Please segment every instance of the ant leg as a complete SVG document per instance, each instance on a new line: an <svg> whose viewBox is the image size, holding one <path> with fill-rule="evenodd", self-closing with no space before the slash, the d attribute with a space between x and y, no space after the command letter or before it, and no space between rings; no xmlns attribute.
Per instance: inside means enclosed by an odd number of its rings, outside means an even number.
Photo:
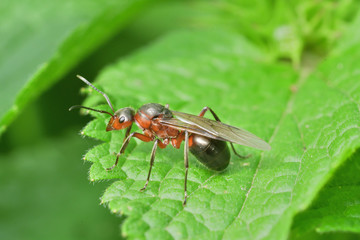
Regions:
<svg viewBox="0 0 360 240"><path fill-rule="evenodd" d="M123 142L124 143L126 139L129 135L132 127L132 123L127 129L124 137Z"/></svg>
<svg viewBox="0 0 360 240"><path fill-rule="evenodd" d="M152 149L150 162L150 166L146 182L144 186L140 191L144 191L146 188L149 182L151 173L152 167L154 163L157 147L164 148L168 145L162 142L158 139L157 138L154 142L153 148Z"/></svg>
<svg viewBox="0 0 360 240"><path fill-rule="evenodd" d="M206 107L203 108L199 115L201 117L203 117L205 113L206 113L208 109L209 110L215 119L217 121L221 122L221 121L214 111L210 108L206 106ZM235 155L239 157L240 158L245 159L251 157L251 154L247 155L248 156L243 156L237 153L233 145L233 143L230 143L232 149Z"/></svg>
<svg viewBox="0 0 360 240"><path fill-rule="evenodd" d="M156 152L159 141L157 138L154 142L154 144L152 149L150 162L150 166L146 182L143 188L140 189L140 191L144 191L146 188L149 182L151 173L152 167L153 166Z"/></svg>
<svg viewBox="0 0 360 240"><path fill-rule="evenodd" d="M181 145L181 144L185 137L184 132L182 132L177 136L179 137L173 138L172 137L171 142L174 148L179 149Z"/></svg>
<svg viewBox="0 0 360 240"><path fill-rule="evenodd" d="M131 125L127 128L123 141L123 144L129 135L131 130L132 125ZM117 153L115 152L112 153L115 155L117 155Z"/></svg>
<svg viewBox="0 0 360 240"><path fill-rule="evenodd" d="M188 169L189 165L188 161L189 143L189 135L188 131L185 131L185 138L184 153L184 157L185 173L184 190L184 197L183 206L187 205L186 204L187 198L187 183Z"/></svg>
<svg viewBox="0 0 360 240"><path fill-rule="evenodd" d="M116 157L116 160L113 166L109 168L106 168L107 171L109 171L113 169L118 163L119 158L124 152L129 143L130 139L133 137L135 137L145 142L148 142L153 140L152 138L142 134L135 132L134 132L127 136L124 140L119 152Z"/></svg>
<svg viewBox="0 0 360 240"><path fill-rule="evenodd" d="M252 154L249 154L245 156L238 154L235 149L233 145L233 143L230 143L232 149L235 155L242 159L246 159L252 156L250 155Z"/></svg>

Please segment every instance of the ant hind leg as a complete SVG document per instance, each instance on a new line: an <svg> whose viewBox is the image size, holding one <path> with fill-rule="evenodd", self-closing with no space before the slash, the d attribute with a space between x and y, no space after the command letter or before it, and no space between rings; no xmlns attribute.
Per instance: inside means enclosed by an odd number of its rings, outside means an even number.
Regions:
<svg viewBox="0 0 360 240"><path fill-rule="evenodd" d="M209 110L215 119L216 121L221 122L221 121L215 112L210 108L206 106L206 107L203 108L199 115L199 116L203 117L208 110ZM243 156L237 153L233 145L233 143L230 143L232 150L236 156L237 156L242 159L246 159L252 156L250 155L252 154L249 154L245 156Z"/></svg>

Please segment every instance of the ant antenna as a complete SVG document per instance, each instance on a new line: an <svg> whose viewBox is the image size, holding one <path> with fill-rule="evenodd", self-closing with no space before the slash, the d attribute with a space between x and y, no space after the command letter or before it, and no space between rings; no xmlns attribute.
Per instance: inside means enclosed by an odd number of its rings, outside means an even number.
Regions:
<svg viewBox="0 0 360 240"><path fill-rule="evenodd" d="M95 109L79 105L76 105L71 107L70 106L69 111L70 111L77 108L82 108L90 110L97 112L104 113L108 114L113 117L113 116L114 115L109 112L102 110Z"/></svg>
<svg viewBox="0 0 360 240"><path fill-rule="evenodd" d="M114 109L107 95L98 89L94 86L87 80L83 77L79 75L77 75L78 78L98 92L103 95L106 100L108 104L111 108L113 112L114 113L115 113ZM93 109L88 108L86 107L82 107L83 108L100 112L106 113L110 114L109 113L105 111L101 111ZM76 107L77 108L78 108L82 106L74 106L69 109L70 110L71 110ZM113 116L112 114L109 115Z"/></svg>

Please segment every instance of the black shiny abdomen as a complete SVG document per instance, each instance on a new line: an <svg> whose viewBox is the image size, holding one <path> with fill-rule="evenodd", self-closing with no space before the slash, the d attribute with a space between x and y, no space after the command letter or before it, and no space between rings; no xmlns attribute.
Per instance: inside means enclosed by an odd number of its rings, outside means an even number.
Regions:
<svg viewBox="0 0 360 240"><path fill-rule="evenodd" d="M193 135L193 143L190 149L191 153L201 162L209 168L213 170L220 171L225 169L229 164L230 158L230 154L229 149L226 142L213 139L210 139L200 135Z"/></svg>

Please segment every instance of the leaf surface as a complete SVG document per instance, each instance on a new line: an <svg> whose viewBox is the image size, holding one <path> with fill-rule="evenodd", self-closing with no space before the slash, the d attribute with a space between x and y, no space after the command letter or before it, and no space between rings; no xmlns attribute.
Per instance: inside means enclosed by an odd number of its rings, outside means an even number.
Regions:
<svg viewBox="0 0 360 240"><path fill-rule="evenodd" d="M312 204L310 208L296 216L294 220L292 232L292 237L296 237L300 239L303 235L313 230L320 233L337 231L342 232L351 232L360 233L360 206L359 202L360 196L360 177L359 173L360 169L359 161L360 157L360 153L358 150L344 165L340 167L332 179L320 192L316 199Z"/></svg>
<svg viewBox="0 0 360 240"><path fill-rule="evenodd" d="M145 192L138 191L144 185L147 174L152 144L133 141L131 147L120 159L118 166L111 172L104 171L114 163L114 152L119 151L123 134L118 132L105 133L106 116L98 116L83 130L84 134L106 141L86 154L86 159L93 162L89 177L94 180L118 178L106 191L102 199L113 212L119 212L128 216L123 226L123 233L130 238L149 239L159 238L166 239L286 239L295 213L307 208L316 195L343 161L360 145L359 85L355 84L358 73L356 63L345 53L329 60L309 77L300 76L289 66L265 62L261 52L236 34L230 32L214 31L195 32L185 31L172 34L124 61L120 62L104 71L96 85L108 94L116 107L132 106L136 108L145 103L154 102L170 105L170 109L196 114L205 106L210 106L225 123L246 129L269 142L273 149L267 153L248 148L236 146L241 154L252 154L252 158L241 160L232 156L230 165L226 171L219 173L209 171L191 156L188 183L189 200L186 207L182 207L184 173L182 152L169 148L158 151L149 186ZM86 102L92 104L100 100L99 96L92 96ZM360 48L356 47L350 52L355 56L360 56ZM342 64L340 69L338 64L340 59Z"/></svg>

